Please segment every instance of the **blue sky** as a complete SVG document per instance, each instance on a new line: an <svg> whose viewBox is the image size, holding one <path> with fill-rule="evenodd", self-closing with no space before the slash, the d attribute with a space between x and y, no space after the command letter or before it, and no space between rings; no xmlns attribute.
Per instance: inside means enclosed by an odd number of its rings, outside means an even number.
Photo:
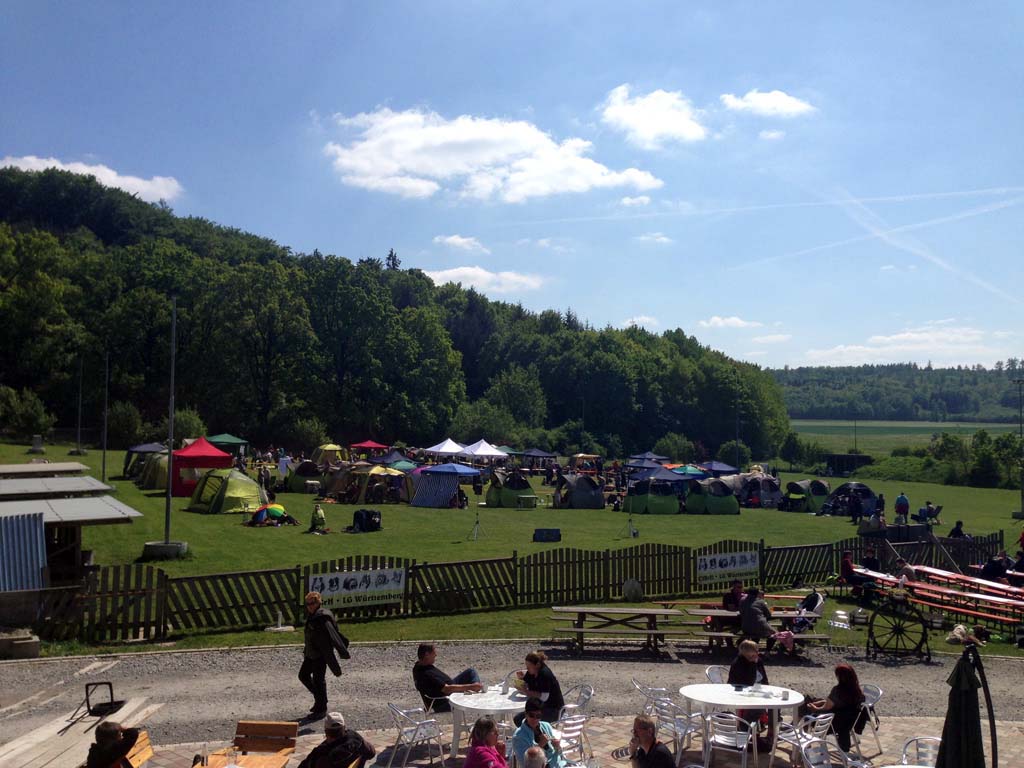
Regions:
<svg viewBox="0 0 1024 768"><path fill-rule="evenodd" d="M271 238L298 251L382 258L393 246L406 266L477 287L492 298L575 312L598 327L638 323L656 332L679 327L733 356L768 366L909 361L973 365L1023 355L1024 128L1023 4L928 2L835 4L682 2L65 3L13 0L0 27L0 161L28 169L60 164L193 214Z"/></svg>

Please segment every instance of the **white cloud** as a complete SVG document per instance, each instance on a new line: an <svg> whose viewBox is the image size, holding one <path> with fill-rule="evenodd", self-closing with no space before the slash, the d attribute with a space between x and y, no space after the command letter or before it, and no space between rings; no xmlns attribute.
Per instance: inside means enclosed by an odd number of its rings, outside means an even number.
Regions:
<svg viewBox="0 0 1024 768"><path fill-rule="evenodd" d="M890 264L887 264L880 267L880 271L893 271L897 269L898 268L894 265Z"/></svg>
<svg viewBox="0 0 1024 768"><path fill-rule="evenodd" d="M646 206L651 202L651 198L647 194L633 197L627 196L621 198L620 204L625 207L637 207Z"/></svg>
<svg viewBox="0 0 1024 768"><path fill-rule="evenodd" d="M446 236L438 235L433 238L433 243L443 245L460 250L490 254L490 250L480 243L478 239L474 237L466 237L456 234Z"/></svg>
<svg viewBox="0 0 1024 768"><path fill-rule="evenodd" d="M707 320L699 320L699 326L707 328L745 328L762 327L763 323L755 321L746 321L736 316L723 317L715 315Z"/></svg>
<svg viewBox="0 0 1024 768"><path fill-rule="evenodd" d="M656 327L660 325L660 321L656 318L652 316L640 315L626 319L622 323L623 327L637 326L640 327Z"/></svg>
<svg viewBox="0 0 1024 768"><path fill-rule="evenodd" d="M1001 340L1011 338L1015 336L1015 332L1006 330L993 331L993 337Z"/></svg>
<svg viewBox="0 0 1024 768"><path fill-rule="evenodd" d="M549 237L535 239L527 238L522 238L516 241L516 245L523 246L532 245L541 248L550 250L557 253L567 253L572 249L553 238Z"/></svg>
<svg viewBox="0 0 1024 768"><path fill-rule="evenodd" d="M625 134L628 142L645 149L654 150L671 141L693 142L707 138L707 131L699 121L700 113L680 91L669 92L659 89L645 95L630 99L630 85L623 84L610 91L602 107L602 122Z"/></svg>
<svg viewBox="0 0 1024 768"><path fill-rule="evenodd" d="M637 236L635 239L641 242L651 242L661 244L669 244L674 242L671 238L660 232L650 232L652 233L647 233Z"/></svg>
<svg viewBox="0 0 1024 768"><path fill-rule="evenodd" d="M804 101L779 90L774 90L767 92L761 92L757 89L750 90L742 97L738 97L733 94L721 94L720 99L722 104L731 111L748 112L761 116L789 118L811 113L817 111L815 107Z"/></svg>
<svg viewBox="0 0 1024 768"><path fill-rule="evenodd" d="M983 330L970 326L956 326L941 321L918 327L908 328L889 335L873 335L863 343L842 344L829 348L808 350L805 357L815 365L851 365L905 362L911 361L922 363L930 360L937 365L952 365L973 362L991 363L1005 356L1008 351L989 344L989 337L1000 338L996 333L989 334Z"/></svg>
<svg viewBox="0 0 1024 768"><path fill-rule="evenodd" d="M537 290L545 284L546 278L533 274L518 273L510 271L492 272L479 266L463 266L450 269L435 271L425 270L425 274L436 284L451 283L459 283L467 287L473 287L481 291L500 294Z"/></svg>
<svg viewBox="0 0 1024 768"><path fill-rule="evenodd" d="M14 167L27 171L39 171L49 168L55 168L79 174L92 175L104 186L121 189L148 202L173 201L185 191L182 185L173 177L155 176L148 179L121 174L103 164L91 165L80 162L63 162L52 157L46 158L29 155L20 157L8 156L0 159L0 167Z"/></svg>
<svg viewBox="0 0 1024 768"><path fill-rule="evenodd" d="M786 135L785 131L779 130L763 130L759 132L759 138L766 141L778 141L783 139Z"/></svg>
<svg viewBox="0 0 1024 768"><path fill-rule="evenodd" d="M783 334L770 334L753 337L753 342L764 344L771 344L782 343L788 341L792 338L792 334Z"/></svg>
<svg viewBox="0 0 1024 768"><path fill-rule="evenodd" d="M648 172L631 167L617 172L585 156L593 149L589 141L573 137L559 143L531 123L463 115L450 120L436 113L415 109L397 112L383 107L372 113L362 113L352 117L335 115L335 123L343 129L359 131L357 136L347 143L329 142L323 149L344 184L414 198L427 198L446 188L464 197L483 200L495 198L515 204L536 197L601 188L629 187L641 191L659 188L664 183Z"/></svg>

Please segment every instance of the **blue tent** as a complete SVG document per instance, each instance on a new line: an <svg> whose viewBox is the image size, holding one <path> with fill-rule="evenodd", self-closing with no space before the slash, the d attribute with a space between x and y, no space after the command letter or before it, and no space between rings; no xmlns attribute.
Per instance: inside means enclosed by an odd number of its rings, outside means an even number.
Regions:
<svg viewBox="0 0 1024 768"><path fill-rule="evenodd" d="M556 454L547 452L536 448L530 448L521 453L522 456L532 458L556 458Z"/></svg>
<svg viewBox="0 0 1024 768"><path fill-rule="evenodd" d="M480 471L471 467L465 465L454 463L439 464L441 465L428 466L422 470L422 474L453 474L463 476L476 476L480 474Z"/></svg>
<svg viewBox="0 0 1024 768"><path fill-rule="evenodd" d="M655 461L647 459L641 459L637 460L632 460L624 466L628 469L643 470L652 470L662 468L661 464Z"/></svg>
<svg viewBox="0 0 1024 768"><path fill-rule="evenodd" d="M738 472L737 468L718 461L710 461L697 465L715 476L726 474L733 474Z"/></svg>
<svg viewBox="0 0 1024 768"><path fill-rule="evenodd" d="M685 484L691 476L683 475L663 467L658 467L639 470L632 475L631 479L636 481L647 480L663 481L673 483Z"/></svg>
<svg viewBox="0 0 1024 768"><path fill-rule="evenodd" d="M649 450L641 454L632 455L628 457L631 460L646 460L660 462L667 460L670 457L658 455Z"/></svg>

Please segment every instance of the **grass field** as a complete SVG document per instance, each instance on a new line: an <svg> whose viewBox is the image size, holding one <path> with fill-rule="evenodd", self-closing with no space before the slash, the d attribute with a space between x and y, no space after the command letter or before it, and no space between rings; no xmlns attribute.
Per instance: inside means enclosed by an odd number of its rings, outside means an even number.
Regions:
<svg viewBox="0 0 1024 768"><path fill-rule="evenodd" d="M900 446L908 446L912 448L925 447L929 444L933 435L944 432L969 437L980 429L985 429L992 435L1018 430L1017 425L1012 424L937 422L856 421L856 442L854 438L854 422L834 420L791 420L791 427L802 439L818 443L830 452L843 453L856 446L859 451L879 458L889 456L893 448Z"/></svg>

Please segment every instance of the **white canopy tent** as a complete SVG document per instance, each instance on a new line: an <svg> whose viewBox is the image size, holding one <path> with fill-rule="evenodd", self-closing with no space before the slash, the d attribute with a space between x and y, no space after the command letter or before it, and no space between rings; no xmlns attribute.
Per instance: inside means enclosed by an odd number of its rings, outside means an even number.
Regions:
<svg viewBox="0 0 1024 768"><path fill-rule="evenodd" d="M434 446L424 449L426 453L439 456L456 456L464 453L464 447L460 444L446 437L446 440Z"/></svg>
<svg viewBox="0 0 1024 768"><path fill-rule="evenodd" d="M473 458L507 458L507 454L490 444L485 439L481 439L474 443L466 446L461 455Z"/></svg>

